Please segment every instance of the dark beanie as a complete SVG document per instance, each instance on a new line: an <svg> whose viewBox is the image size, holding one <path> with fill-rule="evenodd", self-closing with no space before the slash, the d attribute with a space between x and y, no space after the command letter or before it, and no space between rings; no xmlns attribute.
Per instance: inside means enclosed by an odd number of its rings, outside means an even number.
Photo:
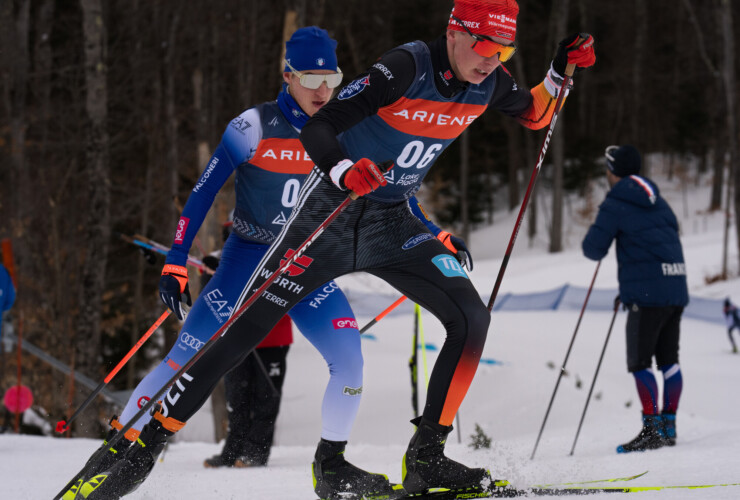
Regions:
<svg viewBox="0 0 740 500"><path fill-rule="evenodd" d="M606 150L605 154L607 167L612 173L618 177L624 177L639 174L641 167L641 159L640 154L634 146L630 145L623 145L619 146L609 146Z"/></svg>
<svg viewBox="0 0 740 500"><path fill-rule="evenodd" d="M297 29L286 43L286 60L296 71L319 70L325 70L338 71L336 52L337 42L331 38L326 30L313 26ZM283 71L290 72L290 68L286 65Z"/></svg>

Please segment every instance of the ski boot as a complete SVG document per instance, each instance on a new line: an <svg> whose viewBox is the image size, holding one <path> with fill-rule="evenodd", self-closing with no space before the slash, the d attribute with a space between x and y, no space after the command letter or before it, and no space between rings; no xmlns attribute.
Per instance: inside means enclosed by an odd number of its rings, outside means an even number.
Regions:
<svg viewBox="0 0 740 500"><path fill-rule="evenodd" d="M312 470L314 490L321 500L350 499L395 498L403 495L403 491L399 485L392 485L386 475L367 472L357 467L345 460L344 455L346 441L339 442L321 439L315 454L315 459L312 464Z"/></svg>
<svg viewBox="0 0 740 500"><path fill-rule="evenodd" d="M411 421L417 428L416 432L412 438L403 459L402 468L403 486L408 494L424 492L431 488L444 488L453 490L464 489L468 492L489 491L494 483L489 471L481 468L469 468L444 456L444 448L447 436L452 430L452 426L444 426L421 417L417 417Z"/></svg>
<svg viewBox="0 0 740 500"><path fill-rule="evenodd" d="M107 470L94 476L85 482L80 489L80 496L86 500L116 500L138 488L149 475L155 464L169 437L184 426L184 423L171 418L162 416L161 412L156 412L154 417L142 430L138 439L126 452L123 457L117 461Z"/></svg>
<svg viewBox="0 0 740 500"><path fill-rule="evenodd" d="M204 467L207 468L233 467L235 464L235 459L230 459L222 454L217 454L213 456L204 460Z"/></svg>
<svg viewBox="0 0 740 500"><path fill-rule="evenodd" d="M617 453L624 453L657 449L662 447L667 444L664 437L663 424L663 420L660 415L647 415L643 414L643 427L639 434L631 441L617 447Z"/></svg>
<svg viewBox="0 0 740 500"><path fill-rule="evenodd" d="M204 461L204 467L209 468L231 467L238 468L258 467L266 465L269 457L269 446L266 453L250 443L246 437L236 436L231 431L227 436L224 446L220 454L215 455L209 458Z"/></svg>
<svg viewBox="0 0 740 500"><path fill-rule="evenodd" d="M663 412L661 415L663 427L665 444L668 446L675 446L677 434L676 433L676 414L674 413Z"/></svg>
<svg viewBox="0 0 740 500"><path fill-rule="evenodd" d="M220 454L218 454L204 460L204 467L208 468L235 467L235 462L239 454L240 447L240 441L235 438L231 431L227 436L224 446Z"/></svg>
<svg viewBox="0 0 740 500"><path fill-rule="evenodd" d="M235 457L222 453L213 456L204 460L204 467L209 468L231 467L238 468L261 467L267 464L246 455L242 455Z"/></svg>
<svg viewBox="0 0 740 500"><path fill-rule="evenodd" d="M74 500L79 492L80 488L86 480L99 473L108 469L117 461L122 458L124 454L134 440L138 438L139 432L133 429L129 429L121 440L113 447L109 447L108 443L117 433L123 426L114 415L109 423L111 427L101 445L92 455L79 473L77 474L75 482L66 493L62 496L62 500ZM106 451L94 459L102 449Z"/></svg>

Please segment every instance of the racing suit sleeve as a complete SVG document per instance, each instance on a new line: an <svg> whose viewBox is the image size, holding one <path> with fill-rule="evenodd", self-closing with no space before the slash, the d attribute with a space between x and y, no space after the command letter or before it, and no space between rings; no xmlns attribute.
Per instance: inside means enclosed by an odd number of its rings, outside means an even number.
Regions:
<svg viewBox="0 0 740 500"><path fill-rule="evenodd" d="M435 224L431 219L423 208L421 204L415 196L412 196L408 201L411 212L422 222L423 222L430 231L435 237L443 230Z"/></svg>
<svg viewBox="0 0 740 500"><path fill-rule="evenodd" d="M166 264L185 266L190 248L196 235L218 192L232 173L236 167L253 156L262 137L261 124L259 114L255 108L251 108L234 119L226 129L205 170L194 187L187 201L179 220L173 243L166 259Z"/></svg>
<svg viewBox="0 0 740 500"><path fill-rule="evenodd" d="M343 88L339 94L312 116L301 130L300 139L306 151L319 169L328 174L332 167L347 158L347 154L343 151L337 138L340 133L350 128L365 118L375 114L379 109L400 99L413 82L416 70L413 56L405 50L394 49L385 54L371 67Z"/></svg>
<svg viewBox="0 0 740 500"><path fill-rule="evenodd" d="M515 119L520 123L528 128L535 130L543 128L549 124L554 113L559 87L556 82L563 79L551 68L541 83L529 90L519 87L512 76L502 64L496 70L497 84L489 105L493 108ZM567 96L567 90L563 100L563 104Z"/></svg>

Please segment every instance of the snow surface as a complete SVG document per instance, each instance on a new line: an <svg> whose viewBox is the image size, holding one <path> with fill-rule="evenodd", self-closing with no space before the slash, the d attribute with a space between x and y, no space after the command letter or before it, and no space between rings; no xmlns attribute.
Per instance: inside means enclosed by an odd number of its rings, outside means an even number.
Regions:
<svg viewBox="0 0 740 500"><path fill-rule="evenodd" d="M625 368L624 311L618 314L574 455L568 456L613 313L586 311L534 461L529 458L578 318L578 311L494 312L483 357L496 363L480 365L447 446L448 455L469 465L489 467L495 477L508 478L515 486L618 477L649 471L645 476L626 484L637 486L740 483L737 455L740 448L739 391L740 355L732 355L723 325L686 319L682 323L681 364L684 375L684 390L677 418L678 445L644 453L616 454L616 446L633 438L641 428L640 410L633 380ZM220 451L220 445L213 442L209 403L190 422L144 484L129 499L313 499L310 465L320 432L320 404L328 374L322 359L301 335L296 335L289 360L275 444L268 468L229 470L204 469L202 460ZM394 481L401 481L401 458L412 434L409 371L413 317L408 313L389 315L370 331L373 335L364 341L365 377L363 400L345 456L364 469L386 473ZM87 439L57 439L0 434L0 479L5 499L50 499L81 467L100 442ZM701 212L709 202L706 182L688 190L657 175L661 189L681 220L691 295L716 299L730 296L740 301L740 279L705 285L705 277L720 273L723 216ZM567 214L566 252L548 255L544 227L531 247L522 228L500 292L538 292L568 283L588 287L596 265L580 254L580 242L589 222ZM509 214L497 213L495 225L476 232L470 241L476 263L471 277L484 298L490 295L517 213ZM640 499L740 499L740 485L696 490L668 490L635 494ZM390 304L398 293L369 275L352 275L339 280L344 288L362 294L373 291ZM595 288L617 288L614 248L601 265ZM423 313L424 341L440 347L444 340L441 325L428 313ZM477 423L493 441L490 449L474 450L468 446ZM733 275L737 275L735 235L732 231L729 260ZM572 199L568 209L575 214L585 201ZM362 326L381 310L358 316ZM429 371L437 354L427 351ZM603 197L603 188L593 196L597 205ZM604 493L589 498L608 498Z"/></svg>

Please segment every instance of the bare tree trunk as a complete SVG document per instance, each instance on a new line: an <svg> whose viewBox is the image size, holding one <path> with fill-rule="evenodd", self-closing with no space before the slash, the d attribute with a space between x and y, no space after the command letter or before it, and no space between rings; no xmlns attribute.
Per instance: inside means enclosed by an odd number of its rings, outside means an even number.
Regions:
<svg viewBox="0 0 740 500"><path fill-rule="evenodd" d="M538 206L536 194L537 190L536 185L532 191L527 209L527 231L529 246L533 245L535 237L537 233L537 224ZM524 168L526 174L530 174L528 168L534 168L536 161L535 140L531 131L527 130L524 133L524 164L518 165L518 169ZM516 76L516 80L519 86L524 86L527 84L521 59L514 58L513 63L514 72ZM519 203L519 193L516 194L517 204ZM493 200L490 205L493 206ZM525 178L529 180L529 176ZM493 193L491 189L491 197Z"/></svg>
<svg viewBox="0 0 740 500"><path fill-rule="evenodd" d="M246 75L239 81L244 83L242 94L243 98L242 107L252 106L254 98L255 70L257 54L257 39L258 27L257 22L259 17L255 14L258 7L255 3L255 0L248 0L248 10L244 7L245 2L240 2L239 12L240 18L245 20L243 25L249 25L247 51L246 63L239 66L241 68L246 66Z"/></svg>
<svg viewBox="0 0 740 500"><path fill-rule="evenodd" d="M168 227L174 228L179 217L178 202L179 187L178 183L180 168L178 150L178 122L175 99L176 95L175 78L177 69L174 61L177 38L177 30L180 19L179 9L175 9L175 13L171 17L168 29L168 42L164 57L164 95L165 111L166 163L169 167L170 176L169 181L169 191L170 197ZM165 345L173 345L177 337L178 332L168 329L165 332ZM198 289L198 280L190 279L190 289L194 296Z"/></svg>
<svg viewBox="0 0 740 500"><path fill-rule="evenodd" d="M101 324L102 316L102 297L105 287L105 278L110 232L110 183L108 159L109 139L106 126L107 114L106 58L107 40L101 0L80 0L83 19L83 30L85 54L86 111L89 122L88 135L86 141L86 163L85 170L89 203L85 225L87 255L83 264L80 295L80 315L77 322L76 332L79 343L78 367L97 379L100 365ZM96 413L89 411L82 414L78 420L78 427L88 436L96 435L100 428L96 423Z"/></svg>
<svg viewBox="0 0 740 500"><path fill-rule="evenodd" d="M634 112L630 113L630 130L631 142L638 147L644 146L640 142L643 136L641 128L642 114L636 111L642 109L642 96L644 92L643 69L644 54L647 37L648 23L648 15L645 0L635 0L635 14L634 18L636 22L634 43L632 53L632 69L631 73L632 81L632 100ZM648 162L643 162L642 170L642 174L649 177Z"/></svg>
<svg viewBox="0 0 740 500"><path fill-rule="evenodd" d="M522 166L521 140L521 126L513 120L506 118L502 118L502 125L507 138L508 162L508 210L514 210L519 206L520 198L520 193L519 172Z"/></svg>
<svg viewBox="0 0 740 500"><path fill-rule="evenodd" d="M554 253L562 251L563 219L563 180L565 147L564 128L565 130L564 118L561 114L558 118L560 125L553 133L551 141L553 163L552 184L553 197L552 204L552 222L551 226L549 252ZM557 2L553 5L553 16L555 24L552 30L553 35L551 38L554 42L564 37L567 22L569 1L565 0Z"/></svg>
<svg viewBox="0 0 740 500"><path fill-rule="evenodd" d="M10 136L11 184L16 187L11 190L12 229L14 235L21 235L29 217L31 198L29 175L26 166L26 141L27 123L26 102L30 57L29 48L30 0L24 0L17 2L7 1L0 3L0 20L3 26L2 33L3 46L11 50L0 50L0 62L2 62L2 74L5 81L3 86L4 92L3 99L9 121ZM25 256L29 256L24 238L15 238L14 244L16 248L17 262L19 275L23 275Z"/></svg>
<svg viewBox="0 0 740 500"><path fill-rule="evenodd" d="M143 291L144 287L145 259L139 258L137 262L133 286L133 308L130 335L130 344L134 346L144 332L143 327L148 328L144 303ZM143 235L150 235L151 217L155 163L152 159L151 145L145 154L142 150L142 156L146 158L145 179L141 201L139 205L139 233ZM154 119L144 111L149 109L146 103L146 95L151 83L137 77L133 83L133 99L137 108L142 110L141 123L149 130L153 129L152 123ZM132 1L130 7L132 14L130 31L135 31L145 13L138 1ZM126 365L126 388L134 388L137 382L137 363L129 361ZM143 55L141 38L138 38L131 53L131 66L135 67L137 61L141 59ZM157 83L155 85L154 95L159 95ZM155 144L154 139L149 144Z"/></svg>
<svg viewBox="0 0 740 500"><path fill-rule="evenodd" d="M36 12L36 20L35 25L36 33L34 47L34 64L36 77L34 79L33 89L39 104L38 120L42 128L40 157L42 164L46 164L46 151L49 126L51 122L51 112L52 66L51 33L54 10L54 0L44 0Z"/></svg>
<svg viewBox="0 0 740 500"><path fill-rule="evenodd" d="M707 50L701 23L697 17L694 9L691 0L682 0L683 4L695 33L695 40L699 55L709 73L713 78L713 82L717 92L725 92L724 87L723 75L715 66ZM725 150L715 142L716 153L714 157L718 160L714 163L713 171L714 173L709 210L718 210L721 206L721 194L723 185L724 173L724 155L720 153ZM711 116L715 117L725 114L730 111L725 107L727 103L717 99L713 99L716 105ZM722 25L724 21L722 20L724 5L718 4L716 13L718 25Z"/></svg>
<svg viewBox="0 0 740 500"><path fill-rule="evenodd" d="M281 52L281 58L278 65L279 66L278 71L282 73L284 67L283 60L285 57L285 44L290 38L292 34L298 27L298 13L293 9L288 9L285 11L282 37ZM351 40L347 39L350 43Z"/></svg>
<svg viewBox="0 0 740 500"><path fill-rule="evenodd" d="M714 146L710 148L705 156L705 160L711 169L712 173L712 183L709 208L710 211L715 211L721 209L722 205L722 191L725 184L723 183L724 175L724 164L722 160L723 155L718 154L718 150L716 146L716 141L712 140Z"/></svg>
<svg viewBox="0 0 740 500"><path fill-rule="evenodd" d="M729 164L729 182L734 181L734 201L736 229L738 250L740 250L740 221L737 216L740 212L740 175L738 175L738 159L737 115L738 111L735 99L736 86L735 67L736 55L734 45L732 6L730 0L720 0L720 13L723 54L722 76L724 84L726 122L728 142ZM729 227L725 228L725 236L722 275L727 278L727 253ZM729 212L725 215L729 219ZM740 258L740 251L737 256Z"/></svg>

